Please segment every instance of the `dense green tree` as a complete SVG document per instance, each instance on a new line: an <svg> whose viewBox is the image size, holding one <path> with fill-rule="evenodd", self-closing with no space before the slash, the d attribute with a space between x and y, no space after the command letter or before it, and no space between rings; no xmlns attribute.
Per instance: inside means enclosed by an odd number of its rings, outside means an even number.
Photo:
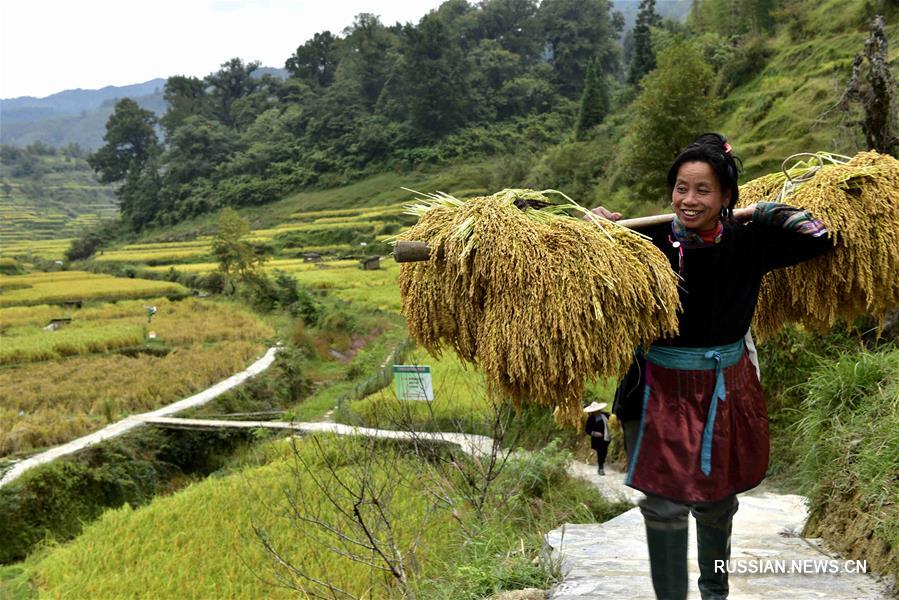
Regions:
<svg viewBox="0 0 899 600"><path fill-rule="evenodd" d="M157 196L160 186L157 159L162 150L155 131L156 119L152 112L141 108L132 100L126 98L117 103L106 125L105 145L87 159L102 183L124 182L117 192L120 202L120 209L124 222L133 229L139 230L150 224L155 218L158 211Z"/></svg>
<svg viewBox="0 0 899 600"><path fill-rule="evenodd" d="M500 91L506 83L515 79L524 72L523 64L520 56L506 50L494 39L484 39L467 55L468 69L468 87L472 96L472 111L467 117L471 120L482 121L495 119L503 100Z"/></svg>
<svg viewBox="0 0 899 600"><path fill-rule="evenodd" d="M234 100L231 106L231 112L235 129L242 131L251 125L260 114L279 104L280 90L283 84L281 79L268 74L263 74L262 76L254 79L254 84L251 92Z"/></svg>
<svg viewBox="0 0 899 600"><path fill-rule="evenodd" d="M261 276L261 265L263 261L258 255L254 247L246 238L251 229L248 221L244 219L232 208L226 207L220 213L215 234L212 243L212 253L218 263L218 269L222 273L226 291L234 292L237 282L255 279Z"/></svg>
<svg viewBox="0 0 899 600"><path fill-rule="evenodd" d="M237 128L241 120L238 113L239 103L235 104L238 100L251 95L259 84L252 74L259 68L260 62L245 63L241 58L234 58L222 64L220 70L207 76L204 81L209 88L209 93L211 114L223 124L232 128Z"/></svg>
<svg viewBox="0 0 899 600"><path fill-rule="evenodd" d="M314 34L313 38L298 47L294 54L286 60L285 67L291 76L308 82L319 87L326 87L332 83L339 63L339 51L341 40L333 36L331 32L327 30L323 32Z"/></svg>
<svg viewBox="0 0 899 600"><path fill-rule="evenodd" d="M538 24L536 20L538 5L537 0L483 0L479 5L480 9L478 19L483 38L495 40L503 49L518 56L527 63L535 61L542 50L542 42L537 30Z"/></svg>
<svg viewBox="0 0 899 600"><path fill-rule="evenodd" d="M395 35L383 26L376 15L362 13L355 17L353 25L344 30L343 55L338 74L343 83L356 87L362 105L369 111L373 109L380 95L386 80L396 59L396 48L398 41Z"/></svg>
<svg viewBox="0 0 899 600"><path fill-rule="evenodd" d="M465 62L458 46L451 38L444 22L433 13L424 17L416 28L410 25L404 27L398 67L399 85L393 90L399 97L397 116L408 115L409 122L420 135L421 140L444 135L465 122L469 101L466 85Z"/></svg>
<svg viewBox="0 0 899 600"><path fill-rule="evenodd" d="M209 103L205 92L206 84L199 78L188 76L171 76L166 82L164 89L164 97L167 107L167 111L160 119L160 123L166 131L166 136L170 137L178 126L188 117L194 115L203 115L209 113Z"/></svg>
<svg viewBox="0 0 899 600"><path fill-rule="evenodd" d="M635 103L633 120L625 140L624 161L627 172L626 177L646 199L662 199L666 188L665 176L668 167L679 151L699 134L710 130L718 104L711 92L713 73L711 67L706 63L700 50L691 42L679 42L659 53L657 68L643 79L642 89Z"/></svg>
<svg viewBox="0 0 899 600"><path fill-rule="evenodd" d="M159 198L162 187L162 180L158 163L158 159L154 156L140 166L129 171L123 185L117 192L120 199L120 211L123 222L132 230L139 231L158 222L162 209Z"/></svg>
<svg viewBox="0 0 899 600"><path fill-rule="evenodd" d="M526 115L532 113L541 113L558 107L559 98L550 82L552 75L552 68L547 64L542 63L535 65L522 75L513 79L505 81L498 92L495 100L498 118L504 119L518 115Z"/></svg>
<svg viewBox="0 0 899 600"><path fill-rule="evenodd" d="M190 116L178 128L169 140L169 150L166 156L166 183L174 185L188 183L197 178L211 178L217 166L225 164L235 148L237 137L233 131L217 121L199 116Z"/></svg>
<svg viewBox="0 0 899 600"><path fill-rule="evenodd" d="M131 99L126 98L117 102L113 112L106 124L105 145L88 158L88 163L97 172L102 183L109 183L121 181L132 171L139 171L148 160L159 152L160 148L155 129L157 120L152 112L144 109Z"/></svg>
<svg viewBox="0 0 899 600"><path fill-rule="evenodd" d="M590 129L602 122L609 110L609 102L608 85L605 77L598 69L596 62L592 62L588 67L584 89L581 100L575 132L575 137L579 142L585 139Z"/></svg>
<svg viewBox="0 0 899 600"><path fill-rule="evenodd" d="M611 3L606 0L544 0L540 5L537 18L545 42L549 60L554 70L554 80L560 92L570 98L577 98L582 90L586 69L591 60L597 60L603 73L613 73L619 69L620 49L617 39L620 31L614 27L621 22L611 16Z"/></svg>
<svg viewBox="0 0 899 600"><path fill-rule="evenodd" d="M655 11L655 0L641 0L635 26L633 32L633 46L628 74L628 83L637 84L648 73L656 67L655 55L652 47L651 28L658 23L659 17Z"/></svg>

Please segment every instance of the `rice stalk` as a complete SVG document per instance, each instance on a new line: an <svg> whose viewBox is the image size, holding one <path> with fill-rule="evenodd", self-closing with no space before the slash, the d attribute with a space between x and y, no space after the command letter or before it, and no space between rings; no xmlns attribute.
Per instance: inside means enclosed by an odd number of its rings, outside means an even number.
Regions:
<svg viewBox="0 0 899 600"><path fill-rule="evenodd" d="M789 189L783 187L788 178L782 173L766 175L741 186L740 197L743 206L767 199L782 201L807 210L826 225L834 241L834 250L814 259L786 269L780 269L766 275L761 290L753 330L763 337L776 332L786 322L798 322L813 328L828 328L838 320L849 320L867 314L882 320L885 313L899 306L899 172L899 161L890 156L871 151L858 153L845 163L836 162L816 168L813 176ZM811 168L807 163L790 169L791 177Z"/></svg>
<svg viewBox="0 0 899 600"><path fill-rule="evenodd" d="M517 407L527 402L554 409L559 423L579 426L585 382L596 377L620 376L632 360L634 349L677 331L677 278L664 255L641 235L598 218L587 220L566 215L565 211L588 212L566 197L549 198L551 191L505 190L493 195L462 201L443 195L425 195L425 200L411 208L420 217L417 224L401 235L403 239L426 241L432 250L430 261L402 265L399 280L404 312L411 336L437 357L446 347L484 371L490 395L510 398Z"/></svg>

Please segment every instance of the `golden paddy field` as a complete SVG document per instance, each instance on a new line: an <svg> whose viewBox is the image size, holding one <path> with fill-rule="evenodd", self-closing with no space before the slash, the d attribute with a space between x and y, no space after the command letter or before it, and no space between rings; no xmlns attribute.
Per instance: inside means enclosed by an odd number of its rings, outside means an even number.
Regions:
<svg viewBox="0 0 899 600"><path fill-rule="evenodd" d="M160 294L181 298L189 291L179 284L66 271L0 278L0 408L0 456L32 451L79 437L130 414L154 409L197 392L243 368L259 356L274 335L273 328L241 306L227 302L195 298L170 299ZM147 306L156 306L157 312L148 323ZM57 330L46 329L54 321L63 324Z"/></svg>
<svg viewBox="0 0 899 600"><path fill-rule="evenodd" d="M210 273L218 267L211 257L211 236L186 241L135 243L104 251L93 258L99 263L123 263L134 266L135 279L80 271L35 272L19 275L0 275L0 457L25 453L70 440L133 413L154 409L196 392L246 367L275 339L272 327L238 303L190 297L191 291L180 284L157 279L171 270L187 273ZM391 259L381 260L381 270L362 270L359 260L329 260L315 263L292 257L275 257L263 264L266 271L287 273L308 289L323 290L358 307L399 312L398 265ZM402 204L383 207L318 211L291 215L291 220L274 228L253 230L251 239L268 242L283 234L335 231L361 226L377 231L381 219L395 219L403 210ZM70 240L45 240L31 243L18 241L0 247L0 255L25 266L36 257L59 260L68 246ZM293 251L343 251L353 249L347 243L297 247ZM146 317L149 305L158 308L150 323ZM63 323L55 332L45 329L54 320Z"/></svg>

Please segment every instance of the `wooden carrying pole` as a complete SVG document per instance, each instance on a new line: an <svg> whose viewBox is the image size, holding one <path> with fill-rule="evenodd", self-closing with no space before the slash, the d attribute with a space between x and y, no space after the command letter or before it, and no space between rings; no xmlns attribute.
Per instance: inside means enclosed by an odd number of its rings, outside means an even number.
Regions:
<svg viewBox="0 0 899 600"><path fill-rule="evenodd" d="M430 248L426 242L418 241L397 241L394 251L395 260L400 263L425 261L429 260L430 254ZM617 221L617 225L637 230L660 224L668 223L672 221L674 217L673 213L658 215L621 220ZM438 253L437 258L442 258L442 247Z"/></svg>

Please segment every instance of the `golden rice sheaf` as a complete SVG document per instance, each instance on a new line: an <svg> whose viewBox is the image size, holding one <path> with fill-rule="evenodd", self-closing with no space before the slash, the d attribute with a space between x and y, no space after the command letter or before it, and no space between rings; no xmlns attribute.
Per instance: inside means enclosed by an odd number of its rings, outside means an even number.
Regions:
<svg viewBox="0 0 899 600"><path fill-rule="evenodd" d="M425 263L404 265L399 276L403 307L411 335L433 353L451 346L463 359L478 365L486 375L490 392L517 404L532 403L554 409L560 423L579 425L585 381L600 376L618 376L627 368L635 348L676 331L677 281L664 256L651 243L626 230L612 226L605 234L595 223L544 213L537 220L498 195L472 199L457 207L440 207L430 210L402 237L429 242L433 259ZM441 246L446 259L434 260ZM468 235L458 234L462 227L471 228Z"/></svg>
<svg viewBox="0 0 899 600"><path fill-rule="evenodd" d="M888 311L899 307L899 285L896 274L899 269L899 161L890 156L871 151L857 153L847 164L826 166L785 200L790 204L808 210L826 225L836 244L833 251L810 261L765 275L753 328L761 338L776 333L785 322L798 322L810 327L825 328L840 320L850 320L867 313L879 319ZM741 206L772 198L778 191L777 178L768 175L741 186Z"/></svg>

